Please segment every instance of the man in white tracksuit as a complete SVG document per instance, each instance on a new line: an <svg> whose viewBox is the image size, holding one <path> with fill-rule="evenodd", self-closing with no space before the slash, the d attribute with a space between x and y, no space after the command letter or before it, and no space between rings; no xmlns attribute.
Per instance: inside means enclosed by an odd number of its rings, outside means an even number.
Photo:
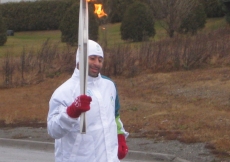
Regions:
<svg viewBox="0 0 230 162"><path fill-rule="evenodd" d="M126 138L128 134L124 129L120 118L119 111L120 105L117 90L114 83L109 79L99 74L103 64L103 50L99 44L89 39L88 44L89 48L88 55L89 71L88 69L87 95L80 95L79 72L78 68L79 58L77 51L77 65L71 78L69 79L58 88L56 89L51 98L49 104L49 110L47 119L48 125L47 123L48 134L55 139L55 162L119 162L119 159L123 159L126 155L128 151L128 148L126 144ZM87 120L87 130L86 134L80 134L80 115L82 112L86 112Z"/></svg>

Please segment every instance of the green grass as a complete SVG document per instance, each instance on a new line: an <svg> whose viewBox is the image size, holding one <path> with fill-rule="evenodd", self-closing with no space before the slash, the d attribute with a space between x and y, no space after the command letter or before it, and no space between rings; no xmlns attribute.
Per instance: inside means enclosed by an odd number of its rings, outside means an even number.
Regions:
<svg viewBox="0 0 230 162"><path fill-rule="evenodd" d="M207 19L206 24L204 30L210 30L208 31L219 29L217 28L223 27L227 25L227 23L225 19L226 18L213 18L211 19Z"/></svg>
<svg viewBox="0 0 230 162"><path fill-rule="evenodd" d="M108 46L110 46L114 44L118 44L123 43L125 42L122 40L121 41L120 28L120 23L117 23L113 24L108 24L104 25L99 28L99 40L102 41L104 40L102 39L107 39L108 43Z"/></svg>
<svg viewBox="0 0 230 162"><path fill-rule="evenodd" d="M4 46L0 46L0 57L4 56L6 53L10 53L18 57L23 49L24 48L27 50L32 50L30 49L37 50L38 50L44 42L48 39L52 42L60 42L61 36L61 32L58 30L54 31L36 31L20 32L16 32L15 31L14 36L8 36L6 44Z"/></svg>
<svg viewBox="0 0 230 162"><path fill-rule="evenodd" d="M99 40L102 41L104 40L102 39L107 39L108 43L108 46L110 46L114 44L122 44L126 42L122 40L121 41L120 28L121 23L116 23L114 24L108 24L103 26L99 28ZM167 34L165 30L160 26L160 22L156 22L155 25L156 35L151 39L155 40L159 40L163 38L167 37ZM135 43L133 44L137 44L139 43ZM104 28L106 29L103 29Z"/></svg>
<svg viewBox="0 0 230 162"><path fill-rule="evenodd" d="M162 28L160 21L156 21L154 26L156 31L156 35L154 36L153 40L158 41L156 40L160 40L167 37L167 33L165 29Z"/></svg>
<svg viewBox="0 0 230 162"><path fill-rule="evenodd" d="M10 53L16 56L20 55L23 48L26 48L26 50L32 50L30 49L36 50L40 48L41 48L42 43L46 41L48 38L52 42L60 42L61 47L66 45L64 44L66 43L61 43L61 33L58 29L54 31L37 31L19 32L15 32L15 36L9 36L7 40L7 42L4 46L0 46L0 58L4 56L6 53ZM108 47L112 46L115 44L121 44L128 43L122 40L121 41L120 28L121 23L117 23L113 24L106 24L100 27L99 30L99 43L105 41L103 40L107 40L108 44ZM211 19L207 19L207 22L204 29L200 32L205 32L215 30L221 27L226 26L226 23L224 18L213 18ZM161 26L159 21L155 21L155 26L156 33L155 37L151 39L156 41L168 37L166 31ZM138 43L134 43L134 45L140 44Z"/></svg>

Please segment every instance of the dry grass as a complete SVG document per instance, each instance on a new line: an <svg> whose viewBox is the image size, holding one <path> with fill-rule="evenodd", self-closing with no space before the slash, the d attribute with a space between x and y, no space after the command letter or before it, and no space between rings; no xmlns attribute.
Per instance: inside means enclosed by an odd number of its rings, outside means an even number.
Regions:
<svg viewBox="0 0 230 162"><path fill-rule="evenodd" d="M55 88L61 84L62 80L64 80L62 76L58 78L54 79L50 79L37 85L16 88L8 89L1 89L0 98L1 98L0 111L1 116L0 119L3 123L3 121L7 124L17 123L20 122L24 123L28 122L39 122L46 123L46 116L48 108L48 103L51 96Z"/></svg>
<svg viewBox="0 0 230 162"><path fill-rule="evenodd" d="M230 125L230 102L229 98L230 90L230 67L223 68L213 68L200 70L150 74L143 74L133 78L113 77L117 84L120 96L120 101L122 106L121 113L121 117L127 130L131 133L130 137L144 137L171 140L179 140L186 143L201 142L206 142L208 148L214 148L215 153L229 156L230 150L230 130L228 129ZM54 90L70 76L70 74L63 74L55 78L44 79L45 81L35 85L25 87L6 89L1 89L0 98L1 98L0 111L0 120L6 124L19 123L28 124L31 122L42 123L46 123L46 119L48 111L48 102Z"/></svg>
<svg viewBox="0 0 230 162"><path fill-rule="evenodd" d="M229 156L230 154L230 132L229 128L230 124L230 101L229 97L230 91L230 67L222 68L200 70L151 74L146 74L133 78L127 79L117 78L115 79L118 85L121 96L121 103L123 106L121 113L121 117L125 124L127 130L134 136L143 136L151 138L167 139L172 140L178 140L186 143L201 142L206 142L210 148L210 146L214 147L216 153L220 153Z"/></svg>

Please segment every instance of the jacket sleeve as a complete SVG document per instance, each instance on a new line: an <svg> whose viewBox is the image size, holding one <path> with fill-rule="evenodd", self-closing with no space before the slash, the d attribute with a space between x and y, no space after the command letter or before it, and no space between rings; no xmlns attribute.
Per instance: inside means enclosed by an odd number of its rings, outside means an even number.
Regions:
<svg viewBox="0 0 230 162"><path fill-rule="evenodd" d="M67 106L68 108L68 103L60 100L60 98L62 98L65 96L58 96L58 97L54 94L51 98L49 104L49 110L47 120L47 126L48 134L53 138L57 139L61 138L65 135L70 131L71 131L74 126L78 123L78 119L72 118L70 118L66 112ZM61 95L63 95L62 93Z"/></svg>
<svg viewBox="0 0 230 162"><path fill-rule="evenodd" d="M116 93L115 108L115 118L117 126L117 133L120 134L124 134L126 138L128 137L129 133L125 131L122 121L121 121L119 112L120 108L119 96L118 95L117 89L116 88Z"/></svg>

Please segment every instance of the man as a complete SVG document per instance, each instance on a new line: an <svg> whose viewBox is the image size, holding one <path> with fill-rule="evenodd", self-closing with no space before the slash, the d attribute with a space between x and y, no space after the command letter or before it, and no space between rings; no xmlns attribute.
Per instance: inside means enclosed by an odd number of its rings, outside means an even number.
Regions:
<svg viewBox="0 0 230 162"><path fill-rule="evenodd" d="M123 159L126 155L128 151L125 138L129 135L124 129L119 114L119 110L120 106L117 91L114 83L109 79L99 74L103 64L103 59L104 57L102 48L99 44L89 39L88 44L89 48L88 55L88 63L89 65L87 87L87 95L80 95L80 82L78 66L79 68L79 55L77 50L76 61L77 65L71 78L69 79L58 88L56 89L51 98L49 104L49 111L47 119L48 125L47 123L48 134L55 139L55 162L119 162L119 159ZM86 134L80 134L80 115L82 112L86 112L87 120L87 130Z"/></svg>

